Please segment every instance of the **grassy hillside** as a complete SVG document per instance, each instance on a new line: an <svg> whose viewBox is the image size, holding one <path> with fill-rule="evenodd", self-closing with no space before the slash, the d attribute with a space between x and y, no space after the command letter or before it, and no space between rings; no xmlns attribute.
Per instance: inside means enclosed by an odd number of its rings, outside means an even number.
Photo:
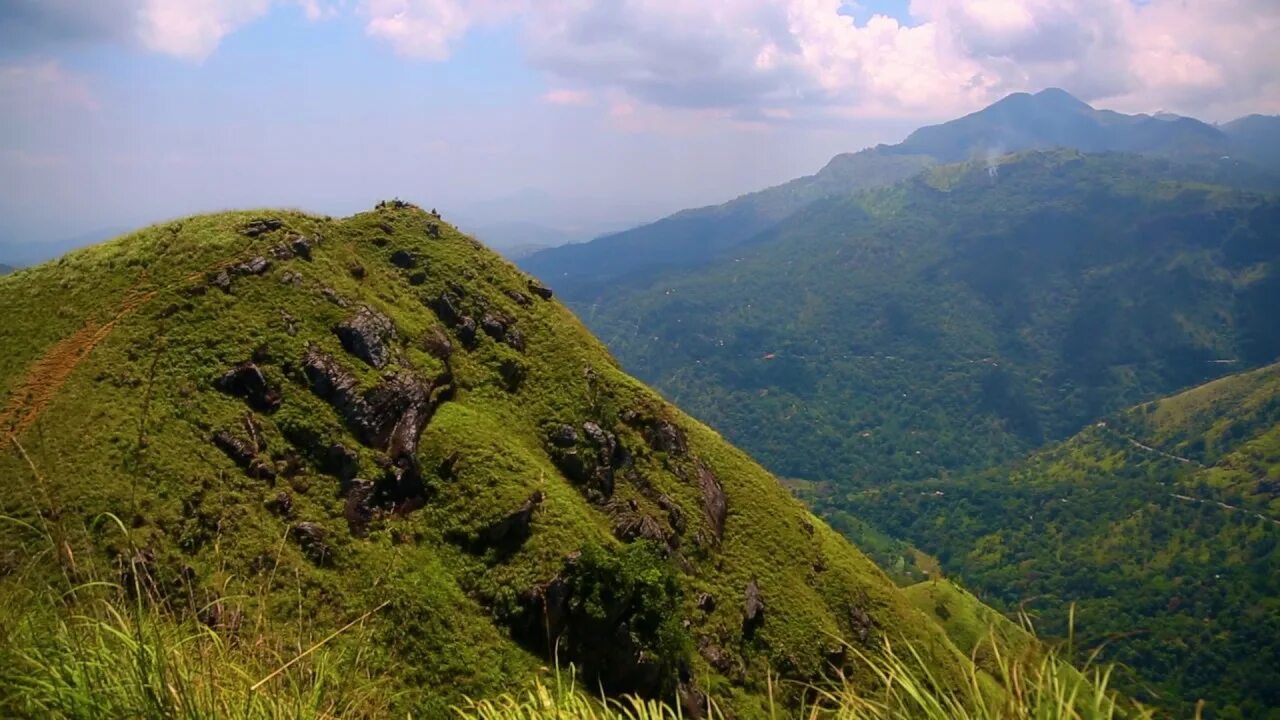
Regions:
<svg viewBox="0 0 1280 720"><path fill-rule="evenodd" d="M920 479L1009 459L1048 440L1064 438L1096 417L1128 405L1280 356L1280 329L1273 309L1280 300L1280 200L1213 184L1214 171L1123 155L1087 155L1062 151L1007 156L993 177L984 163L943 166L897 186L817 203L708 268L668 276L638 291L622 288L583 310L583 317L631 370L784 476L826 481L833 489L900 479Z"/></svg>
<svg viewBox="0 0 1280 720"><path fill-rule="evenodd" d="M622 372L600 343L540 285L431 214L397 201L340 221L285 211L225 213L163 223L0 280L0 550L0 633L21 657L57 657L49 597L74 604L103 583L132 592L180 623L202 622L218 640L211 648L277 648L284 659L348 626L324 645L328 658L360 657L360 674L380 680L371 712L439 718L451 704L520 686L552 662L576 663L587 686L681 701L691 713L706 692L741 719L764 714L769 685L783 707L799 702L799 685L844 669L854 683L872 683L848 648L876 657L886 639L909 643L940 683L964 683L967 661L943 631L864 556L808 512L753 460ZM28 695L6 679L0 701L7 714L41 714L24 704Z"/></svg>
<svg viewBox="0 0 1280 720"><path fill-rule="evenodd" d="M1024 608L1038 615L1044 632L1064 633L1064 609L1076 603L1078 645L1085 650L1103 646L1103 657L1131 666L1124 685L1139 695L1187 715L1197 699L1208 699L1206 718L1280 718L1280 674L1275 659L1280 651L1280 458L1280 364L1226 378L1119 413L1005 471L992 471L977 476L872 488L843 497L839 504L938 555L944 567L988 599L1010 609Z"/></svg>

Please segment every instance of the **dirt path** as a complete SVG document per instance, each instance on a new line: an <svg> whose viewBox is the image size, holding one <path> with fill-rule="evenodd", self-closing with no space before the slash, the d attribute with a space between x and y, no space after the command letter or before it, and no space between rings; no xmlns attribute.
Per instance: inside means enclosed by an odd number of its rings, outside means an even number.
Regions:
<svg viewBox="0 0 1280 720"><path fill-rule="evenodd" d="M149 292L128 294L111 319L102 325L91 320L70 336L54 344L29 369L22 383L12 391L9 402L0 411L0 448L7 445L36 421L64 383L87 355L109 335L119 321L155 295L154 290Z"/></svg>
<svg viewBox="0 0 1280 720"><path fill-rule="evenodd" d="M1280 521L1262 514L1243 508L1218 501L1199 498L1182 494L1170 493L1171 497L1184 501L1200 504L1214 505L1226 510L1243 512L1261 520L1280 526Z"/></svg>

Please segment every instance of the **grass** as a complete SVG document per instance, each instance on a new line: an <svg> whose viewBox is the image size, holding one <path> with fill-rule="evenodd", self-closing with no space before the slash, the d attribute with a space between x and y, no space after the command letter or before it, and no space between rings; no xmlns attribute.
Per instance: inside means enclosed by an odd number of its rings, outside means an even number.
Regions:
<svg viewBox="0 0 1280 720"><path fill-rule="evenodd" d="M389 708L386 684L371 672L358 646L330 646L328 641L340 633L360 634L368 613L329 636L312 640L310 627L272 628L265 614L246 619L225 614L222 598L195 610L202 623L154 594L148 573L135 546L122 583L108 581L95 570L76 564L71 553L55 552L61 545L51 528L46 528L47 550L33 554L18 572L27 582L0 582L0 716L19 718L386 718ZM60 567L59 579L41 584L29 580L52 560ZM106 517L107 522L129 536L117 518ZM78 583L72 578L85 572L92 578Z"/></svg>
<svg viewBox="0 0 1280 720"><path fill-rule="evenodd" d="M120 519L107 514L99 523L120 536L130 559L113 575L123 582L111 582L101 567L76 562L61 522L32 526L7 517L4 522L39 538L39 548L0 582L0 716L19 718L379 718L394 714L395 691L365 653L365 621L384 606L378 606L322 637L300 619L292 627L274 627L265 612L249 619L216 614L225 597L188 612L156 594L145 558ZM772 671L767 672L767 718L809 720L1104 720L1151 717L1150 713L1109 690L1110 670L1100 667L1083 674L1034 642L1013 642L1009 620L996 616L958 588L947 586L941 594L916 592L933 603L941 596L965 618L965 632L974 633L981 622L989 622L987 641L974 641L969 674L959 683L938 674L938 668L908 638L882 639L875 653L839 640L858 679L839 673L817 684L788 681ZM454 705L447 712L460 720L673 720L687 716L679 705L629 696L609 697L588 693L572 667L509 682L526 688ZM723 711L712 693L703 716L713 720L734 717ZM805 698L800 708L786 708L774 700L788 694ZM52 567L54 579L39 584L31 579ZM436 711L408 712L406 717L436 717ZM329 644L340 635L351 642Z"/></svg>

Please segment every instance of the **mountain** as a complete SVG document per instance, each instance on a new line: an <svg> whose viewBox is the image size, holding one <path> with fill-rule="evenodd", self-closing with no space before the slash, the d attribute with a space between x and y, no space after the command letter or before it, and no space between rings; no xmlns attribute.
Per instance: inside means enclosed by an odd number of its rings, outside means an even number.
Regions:
<svg viewBox="0 0 1280 720"><path fill-rule="evenodd" d="M16 268L12 266L5 264L0 263L0 275L5 275L13 272Z"/></svg>
<svg viewBox="0 0 1280 720"><path fill-rule="evenodd" d="M1196 699L1209 699L1207 718L1264 718L1280 713L1280 581L1280 381L1280 364L1235 375L1107 417L1065 442L1041 451L1012 467L921 484L874 486L846 496L841 506L925 547L987 600L1037 613L1043 631L1065 634L1065 610L1074 603L1076 645L1085 653L1102 646L1104 658L1127 665L1126 684L1138 695L1167 706L1176 717L1191 716Z"/></svg>
<svg viewBox="0 0 1280 720"><path fill-rule="evenodd" d="M913 175L931 162L927 158L886 152L879 148L834 157L820 172L768 189L748 194L724 204L682 211L653 223L581 243L539 251L521 260L520 267L550 283L570 300L586 300L622 281L635 284L669 269L698 266L773 225L812 202L822 198L891 183Z"/></svg>
<svg viewBox="0 0 1280 720"><path fill-rule="evenodd" d="M982 110L952 121L916 130L893 150L907 154L928 155L940 162L955 162L1018 150L1071 148L1087 152L1125 152L1184 159L1198 158L1215 159L1229 151L1228 137L1221 130L1192 118L1173 116L1128 115L1106 110L1097 110L1060 89L1052 88L1034 94L1014 93Z"/></svg>
<svg viewBox="0 0 1280 720"><path fill-rule="evenodd" d="M577 664L586 688L678 698L697 716L704 689L738 718L764 717L771 702L795 706L803 684L852 667L856 653L882 654L884 639L910 643L939 684L962 683L969 662L938 625L864 556L808 511L752 459L621 371L602 345L542 286L434 215L397 200L339 221L285 211L234 212L166 222L0 279L0 517L1 647L12 647L42 583L67 601L113 582L208 625L233 645L287 647L286 659L324 639L325 652L360 656L391 716L443 717L460 699L520 688L553 662ZM43 657L41 648L23 646L21 657Z"/></svg>
<svg viewBox="0 0 1280 720"><path fill-rule="evenodd" d="M1230 140L1232 153L1244 159L1269 167L1280 167L1280 116L1266 116L1253 114L1222 125L1220 129Z"/></svg>
<svg viewBox="0 0 1280 720"><path fill-rule="evenodd" d="M1047 441L1065 438L1096 417L1137 402L1280 357L1280 326L1273 311L1280 299L1280 198L1212 185L1217 169L1125 155L1055 151L1004 156L993 175L985 161L938 167L901 184L815 204L705 268L667 275L643 289L620 288L581 312L626 367L783 476L844 486L857 482L921 479L1009 460Z"/></svg>
<svg viewBox="0 0 1280 720"><path fill-rule="evenodd" d="M835 156L819 173L740 197L724 204L682 211L658 221L576 245L542 250L521 260L522 267L552 285L569 301L587 304L620 286L641 286L672 270L695 267L721 256L817 200L893 184L936 164L993 158L1006 153L1025 150L1071 148L1089 152L1117 151L1214 165L1235 184L1255 189L1280 189L1280 135L1275 126L1280 119L1252 116L1229 124L1220 129L1191 118L1163 115L1128 115L1106 110L1097 110L1060 89L1049 89L1033 94L1015 93L978 112L941 124L918 129L902 142Z"/></svg>

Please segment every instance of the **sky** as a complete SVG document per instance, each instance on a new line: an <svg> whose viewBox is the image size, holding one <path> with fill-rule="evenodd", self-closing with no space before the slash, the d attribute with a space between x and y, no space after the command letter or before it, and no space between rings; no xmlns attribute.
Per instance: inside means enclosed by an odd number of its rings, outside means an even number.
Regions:
<svg viewBox="0 0 1280 720"><path fill-rule="evenodd" d="M1253 112L1280 114L1280 2L1269 0L343 0L0 0L0 243L40 243L147 224L190 213L240 207L288 206L341 216L397 196L471 222L530 221L574 225L581 233L655 218L681 208L713 203L818 170L832 155L902 138L912 129L979 109L1011 92L1061 87L1096 106L1131 112L1171 111L1220 122Z"/></svg>

